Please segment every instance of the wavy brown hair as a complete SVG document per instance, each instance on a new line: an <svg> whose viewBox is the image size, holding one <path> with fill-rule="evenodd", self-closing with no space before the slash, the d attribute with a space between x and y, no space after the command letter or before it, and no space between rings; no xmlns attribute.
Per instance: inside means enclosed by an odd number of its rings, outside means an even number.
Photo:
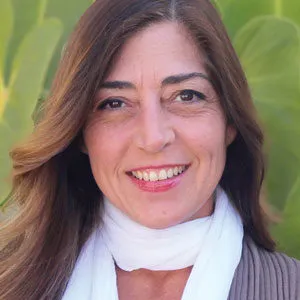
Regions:
<svg viewBox="0 0 300 300"><path fill-rule="evenodd" d="M1 225L0 240L5 246L0 253L0 300L24 300L61 299L81 249L95 227L101 225L101 216L102 194L94 180L87 155L81 153L82 130L92 107L95 95L126 40L138 31L154 23L167 21L180 23L188 29L206 57L206 67L220 101L228 122L237 128L237 137L227 150L227 160L224 173L220 183L232 200L243 220L245 231L258 245L270 251L274 250L274 243L268 233L263 212L259 203L259 197L264 174L264 161L262 151L263 135L256 121L254 108L246 79L238 59L216 10L208 0L97 0L84 14L69 41L53 83L50 96L43 105L42 115L33 132L26 142L11 152L13 163L13 185L10 200L19 205L19 213L11 220Z"/></svg>

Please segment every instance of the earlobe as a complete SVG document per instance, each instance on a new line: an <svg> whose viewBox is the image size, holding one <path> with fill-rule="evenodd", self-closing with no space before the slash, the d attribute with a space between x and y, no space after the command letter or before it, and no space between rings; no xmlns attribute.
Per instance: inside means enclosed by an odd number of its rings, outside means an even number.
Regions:
<svg viewBox="0 0 300 300"><path fill-rule="evenodd" d="M79 141L79 150L83 153L87 155L88 155L88 151L83 137L81 137Z"/></svg>
<svg viewBox="0 0 300 300"><path fill-rule="evenodd" d="M232 125L228 125L226 131L226 146L229 146L234 140L236 138L237 132L236 128Z"/></svg>
<svg viewBox="0 0 300 300"><path fill-rule="evenodd" d="M80 147L80 151L85 154L88 155L88 152L86 147L85 144L82 144Z"/></svg>

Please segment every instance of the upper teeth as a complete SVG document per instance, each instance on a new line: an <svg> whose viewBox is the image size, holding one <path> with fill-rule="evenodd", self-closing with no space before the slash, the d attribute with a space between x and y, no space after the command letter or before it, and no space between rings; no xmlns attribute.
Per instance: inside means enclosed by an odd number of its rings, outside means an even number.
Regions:
<svg viewBox="0 0 300 300"><path fill-rule="evenodd" d="M137 178L141 180L149 181L153 181L164 180L168 178L172 178L172 177L176 176L181 173L186 169L186 166L177 166L173 168L162 169L149 171L132 171L132 175Z"/></svg>

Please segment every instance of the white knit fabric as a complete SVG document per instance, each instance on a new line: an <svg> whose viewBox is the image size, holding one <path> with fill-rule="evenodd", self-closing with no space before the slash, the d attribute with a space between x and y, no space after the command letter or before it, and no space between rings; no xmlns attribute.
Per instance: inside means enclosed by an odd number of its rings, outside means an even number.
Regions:
<svg viewBox="0 0 300 300"><path fill-rule="evenodd" d="M78 259L64 296L62 300L117 300L118 296L115 263L122 269L128 271L144 268L151 270L174 270L193 266L192 270L183 293L182 300L227 300L235 270L241 258L243 234L243 226L239 215L233 207L224 191L218 187L217 192L215 209L212 216L189 221L166 229L159 230L147 228L133 221L105 199L104 226L93 234L87 242Z"/></svg>

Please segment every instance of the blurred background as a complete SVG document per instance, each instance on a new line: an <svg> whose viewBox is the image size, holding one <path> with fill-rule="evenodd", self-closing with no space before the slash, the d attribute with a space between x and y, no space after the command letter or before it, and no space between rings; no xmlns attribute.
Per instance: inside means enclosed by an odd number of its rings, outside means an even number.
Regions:
<svg viewBox="0 0 300 300"><path fill-rule="evenodd" d="M271 231L278 244L280 250L300 259L300 0L215 0L214 3L222 16L223 20L246 73L261 122L267 136L265 150L268 155L268 170L265 183L264 196L271 207L271 212L281 221L271 227ZM80 16L93 1L89 0L0 0L0 221L9 218L14 212L14 206L8 206L5 201L10 189L10 176L11 164L8 153L10 148L32 130L36 108L47 96L60 57L68 36Z"/></svg>

